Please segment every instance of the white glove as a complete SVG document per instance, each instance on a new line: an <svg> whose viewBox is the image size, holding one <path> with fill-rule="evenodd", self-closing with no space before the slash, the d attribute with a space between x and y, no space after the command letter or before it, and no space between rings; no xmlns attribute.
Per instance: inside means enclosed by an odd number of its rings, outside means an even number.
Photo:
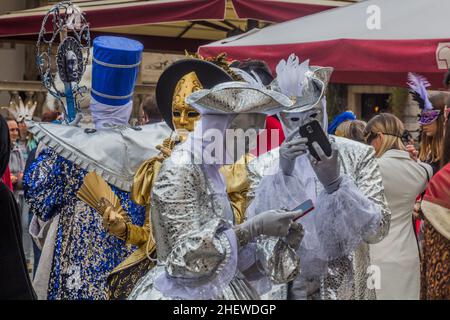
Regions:
<svg viewBox="0 0 450 320"><path fill-rule="evenodd" d="M279 164L282 171L284 175L291 175L293 170L295 166L295 159L300 156L306 153L308 148L306 144L308 140L305 138L299 136L293 137L299 133L295 132L288 136L285 140L280 147L280 153Z"/></svg>
<svg viewBox="0 0 450 320"><path fill-rule="evenodd" d="M319 180L323 185L326 191L330 194L336 191L339 187L342 180L342 177L340 173L340 163L339 154L336 145L332 142L332 152L330 157L327 157L323 150L317 142L313 142L312 145L320 159L319 161L310 155L309 158L311 162L313 170L315 171L316 175Z"/></svg>
<svg viewBox="0 0 450 320"><path fill-rule="evenodd" d="M247 243L258 236L263 235L277 237L283 237L287 236L294 220L302 214L302 211L288 212L281 210L270 210L259 214L239 225L235 229L241 246Z"/></svg>

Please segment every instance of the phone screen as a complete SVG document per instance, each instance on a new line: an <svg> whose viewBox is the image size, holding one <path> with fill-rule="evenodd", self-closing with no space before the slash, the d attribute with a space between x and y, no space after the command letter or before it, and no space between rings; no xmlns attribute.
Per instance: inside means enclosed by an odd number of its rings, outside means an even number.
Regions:
<svg viewBox="0 0 450 320"><path fill-rule="evenodd" d="M308 200L304 202L294 209L291 211L297 211L302 210L302 212L301 216L298 217L294 220L296 221L310 212L314 209L314 205L311 199L308 199Z"/></svg>

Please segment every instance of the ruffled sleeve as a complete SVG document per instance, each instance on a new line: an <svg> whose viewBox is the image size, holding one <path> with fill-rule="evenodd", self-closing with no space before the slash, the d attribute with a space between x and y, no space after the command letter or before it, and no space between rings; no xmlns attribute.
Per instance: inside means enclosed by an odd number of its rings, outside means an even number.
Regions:
<svg viewBox="0 0 450 320"><path fill-rule="evenodd" d="M389 230L390 218L390 212L385 197L380 172L373 148L365 148L355 163L357 164L354 169L353 180L345 174L338 190L329 195L324 189L318 194L315 211L300 220L306 231L300 247L300 255L303 263L302 276L309 278L314 277L326 272L326 262L348 255L355 251L362 242L374 243L384 238Z"/></svg>
<svg viewBox="0 0 450 320"><path fill-rule="evenodd" d="M353 181L345 175L338 190L329 195L324 189L319 195L314 214L310 215L304 222L313 224L317 234L310 233L305 236L306 243L302 245L304 250L307 243L312 244L308 249L315 258L326 261L332 260L346 255L354 251L368 235L373 235L378 231L381 218L380 207L373 202L358 189ZM314 239L309 239L308 236L317 237L318 241ZM317 247L313 246L316 242Z"/></svg>

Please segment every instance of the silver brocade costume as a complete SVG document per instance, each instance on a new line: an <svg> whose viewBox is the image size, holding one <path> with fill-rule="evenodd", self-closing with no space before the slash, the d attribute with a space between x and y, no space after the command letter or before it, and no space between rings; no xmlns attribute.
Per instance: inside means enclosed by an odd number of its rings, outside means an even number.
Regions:
<svg viewBox="0 0 450 320"><path fill-rule="evenodd" d="M378 243L388 234L390 222L390 212L385 197L381 177L373 148L344 138L331 136L331 140L335 142L338 148L341 164L341 173L351 179L359 190L372 202L378 205L381 210L381 219L376 233L364 238L357 249L345 256L329 262L324 276L320 277L320 281L314 281L307 285L312 285L313 290L308 293L308 298L312 297L324 299L375 299L375 290L368 288L368 280L369 276L368 269L370 265L369 250L369 243ZM253 185L259 185L264 176L276 174L279 158L279 149L277 148L259 157L249 165ZM305 185L314 185L316 195L320 196L323 187L316 177L310 177L305 180ZM289 202L284 195L280 195L281 201ZM316 207L323 202L318 199ZM302 270L307 262L302 261ZM304 161L303 165L309 165L309 161ZM299 277L295 281L305 281ZM302 168L298 168L298 172L302 173ZM352 196L345 193L340 196ZM305 290L307 284L301 284ZM342 197L336 201L343 201ZM314 211L309 215L315 215ZM304 171L308 171L305 166ZM262 205L267 207L267 203ZM357 210L365 210L361 208Z"/></svg>
<svg viewBox="0 0 450 320"><path fill-rule="evenodd" d="M129 298L133 300L174 299L214 299L235 300L260 299L258 290L267 291L262 283L267 284L269 278L279 283L288 281L297 275L299 267L298 256L283 241L272 238L260 239L255 243L251 243L238 250L236 237L232 229L233 215L225 190L217 186L210 177L220 175L217 168L210 165L193 164L189 150L186 143L176 147L170 158L164 162L152 192L151 216L154 236L157 246L158 266L149 272L135 287ZM250 276L245 275L250 270Z"/></svg>

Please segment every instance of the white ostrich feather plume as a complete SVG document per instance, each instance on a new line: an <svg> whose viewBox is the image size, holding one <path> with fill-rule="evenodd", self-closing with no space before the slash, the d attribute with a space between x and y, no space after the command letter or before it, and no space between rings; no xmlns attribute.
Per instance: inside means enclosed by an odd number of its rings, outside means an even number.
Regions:
<svg viewBox="0 0 450 320"><path fill-rule="evenodd" d="M276 79L279 87L282 93L288 96L293 97L298 97L302 96L303 83L305 79L305 74L309 69L309 59L301 63L300 64L299 59L295 54L291 54L287 60L282 59L276 67Z"/></svg>
<svg viewBox="0 0 450 320"><path fill-rule="evenodd" d="M232 71L243 79L243 80L251 85L256 88L261 89L265 89L266 87L257 73L251 70L251 74L241 69L237 68L231 68Z"/></svg>

